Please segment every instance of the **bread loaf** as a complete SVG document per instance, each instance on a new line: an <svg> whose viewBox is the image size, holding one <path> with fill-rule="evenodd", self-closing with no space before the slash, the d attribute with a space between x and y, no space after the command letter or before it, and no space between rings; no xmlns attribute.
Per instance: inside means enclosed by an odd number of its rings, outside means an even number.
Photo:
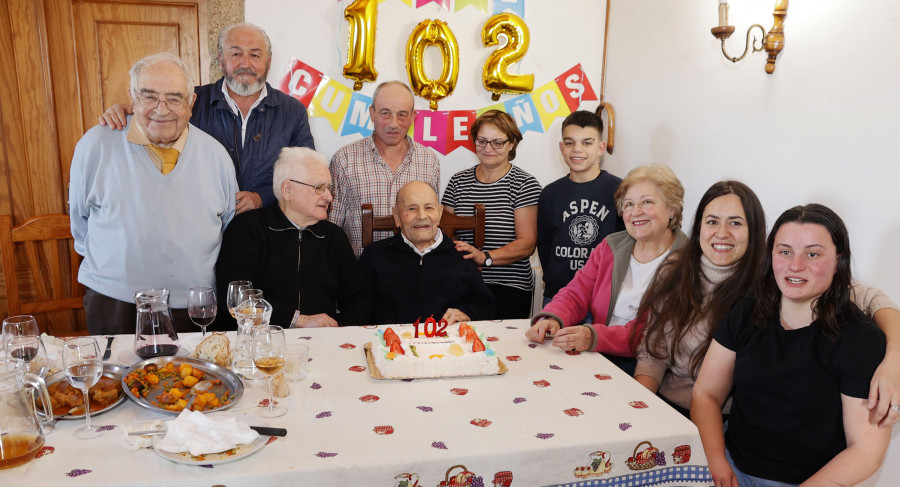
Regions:
<svg viewBox="0 0 900 487"><path fill-rule="evenodd" d="M195 349L191 354L190 357L212 362L222 367L228 367L232 359L232 351L230 347L230 341L224 333L212 333L199 343Z"/></svg>

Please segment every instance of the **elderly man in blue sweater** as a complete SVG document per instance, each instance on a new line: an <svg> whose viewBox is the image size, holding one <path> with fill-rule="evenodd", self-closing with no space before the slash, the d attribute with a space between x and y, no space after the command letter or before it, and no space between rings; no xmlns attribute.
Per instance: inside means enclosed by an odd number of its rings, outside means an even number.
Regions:
<svg viewBox="0 0 900 487"><path fill-rule="evenodd" d="M233 165L227 151L213 138L189 123L194 96L190 71L178 57L168 53L160 53L141 59L130 70L131 94L136 113L129 118L127 131L113 131L97 126L88 131L76 146L70 172L70 216L76 251L84 257L77 279L88 288L84 299L88 330L92 334L134 333L136 312L133 298L136 290L154 287L168 289L177 331L195 330L186 313L188 290L192 286L215 285L214 269L224 230L234 215L237 186Z"/></svg>
<svg viewBox="0 0 900 487"><path fill-rule="evenodd" d="M443 209L433 188L427 182L413 181L403 186L398 193L392 214L402 233L390 238L374 242L364 249L359 262L373 292L373 324L390 324L411 323L418 319L424 321L433 316L436 320L445 319L451 324L463 321L493 319L496 304L494 298L484 282L475 261L462 258L464 254L457 251L454 242L440 231L439 225Z"/></svg>
<svg viewBox="0 0 900 487"><path fill-rule="evenodd" d="M224 75L218 82L195 87L197 97L190 123L212 136L226 148L233 162L240 191L236 194L236 212L239 213L269 205L275 201L272 183L273 165L283 147L308 147L315 150L313 138L310 131L306 107L296 99L274 88L265 81L271 66L272 50L270 39L263 29L250 23L240 23L226 26L220 34L217 51L219 66ZM122 104L116 104L107 109L98 121L118 130L123 127L126 115L132 108Z"/></svg>

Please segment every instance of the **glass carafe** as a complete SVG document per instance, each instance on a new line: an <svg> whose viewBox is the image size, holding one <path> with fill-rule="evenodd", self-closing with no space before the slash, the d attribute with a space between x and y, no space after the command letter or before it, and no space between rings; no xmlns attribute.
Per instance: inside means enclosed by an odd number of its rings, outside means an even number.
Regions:
<svg viewBox="0 0 900 487"><path fill-rule="evenodd" d="M266 376L257 370L253 363L253 358L251 352L251 338L253 330L256 326L268 325L272 314L272 305L263 299L251 298L239 304L235 310L235 316L238 326L235 349L233 356L232 369L237 375L246 380L263 380Z"/></svg>
<svg viewBox="0 0 900 487"><path fill-rule="evenodd" d="M178 352L180 345L168 304L169 296L169 291L163 288L138 290L135 294L135 302L137 310L134 353L143 359L147 359L160 356L173 356Z"/></svg>
<svg viewBox="0 0 900 487"><path fill-rule="evenodd" d="M27 463L37 455L44 443L44 437L35 409L35 402L28 387L33 388L39 395L44 413L49 420L53 419L52 407L47 389L42 379L35 375L26 373L27 366L23 360L10 357L0 358L0 469L12 468Z"/></svg>

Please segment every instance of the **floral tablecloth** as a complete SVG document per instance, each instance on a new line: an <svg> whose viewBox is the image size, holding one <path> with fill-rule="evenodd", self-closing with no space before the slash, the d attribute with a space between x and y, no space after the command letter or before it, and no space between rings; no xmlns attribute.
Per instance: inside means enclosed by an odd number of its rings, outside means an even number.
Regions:
<svg viewBox="0 0 900 487"><path fill-rule="evenodd" d="M287 428L288 436L273 441L257 453L235 462L205 467L172 463L149 449L130 451L122 430L139 422L166 417L128 402L93 419L109 432L94 440L76 440L70 435L82 421L60 421L46 439L43 455L28 464L0 472L0 483L25 482L29 485L89 486L112 485L156 486L173 485L275 486L279 485L412 487L417 486L687 486L712 485L696 427L597 353L567 354L552 346L529 343L524 335L528 321L476 322L509 370L505 375L448 379L377 380L370 377L363 345L373 340L374 327L287 330L288 343L304 343L310 347L310 375L305 381L290 383L291 395L277 400L290 411L281 418L262 420L253 412L266 395L265 382L247 382L243 398L231 411L213 414L236 414L249 423ZM115 341L112 360L125 355L134 338L120 335ZM400 332L411 330L411 326L394 327Z"/></svg>

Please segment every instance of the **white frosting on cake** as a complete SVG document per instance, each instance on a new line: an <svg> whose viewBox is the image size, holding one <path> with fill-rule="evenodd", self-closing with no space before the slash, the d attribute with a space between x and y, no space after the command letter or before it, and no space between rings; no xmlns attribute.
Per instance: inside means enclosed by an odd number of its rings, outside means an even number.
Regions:
<svg viewBox="0 0 900 487"><path fill-rule="evenodd" d="M427 378L498 374L499 366L497 355L486 338L475 330L485 347L485 351L472 352L472 343L459 336L458 325L447 326L447 337L435 337L403 338L404 332L408 332L410 328L395 326L391 327L400 339L404 354L394 354L392 359L387 358L390 350L385 344L382 333L389 327L381 327L375 334L372 347L372 353L379 372L386 378ZM463 354L458 356L451 353L449 348L455 343L462 349Z"/></svg>

